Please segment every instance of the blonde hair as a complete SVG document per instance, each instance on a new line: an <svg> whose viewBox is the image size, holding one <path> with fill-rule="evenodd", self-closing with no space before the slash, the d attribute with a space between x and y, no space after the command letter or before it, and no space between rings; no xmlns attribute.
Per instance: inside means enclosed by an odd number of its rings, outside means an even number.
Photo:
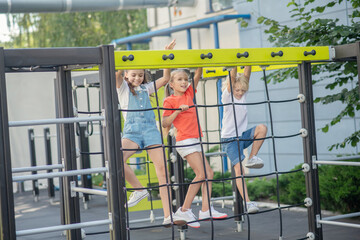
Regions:
<svg viewBox="0 0 360 240"><path fill-rule="evenodd" d="M242 73L237 73L235 80L234 82L233 80L233 86L232 86L234 89L234 85L238 83L239 84L248 91L249 87L249 79ZM223 82L222 87L222 91L224 91L227 87L230 81L230 79L228 75L226 78L226 81Z"/></svg>
<svg viewBox="0 0 360 240"><path fill-rule="evenodd" d="M173 70L170 75L170 79L169 82L173 82L175 75L179 73L183 73L187 75L187 76L189 80L190 76L188 72L186 70L182 69L175 69L177 70Z"/></svg>

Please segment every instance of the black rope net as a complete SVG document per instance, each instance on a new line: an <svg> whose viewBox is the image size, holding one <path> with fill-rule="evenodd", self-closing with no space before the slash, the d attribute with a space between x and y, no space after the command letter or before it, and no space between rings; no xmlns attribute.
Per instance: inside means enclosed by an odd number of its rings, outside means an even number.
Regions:
<svg viewBox="0 0 360 240"><path fill-rule="evenodd" d="M270 209L263 209L256 213L250 214L261 214L273 211L278 211L279 215L279 239L283 238L283 223L282 210L305 205L304 202L284 207L280 205L280 195L279 176L283 174L290 174L303 170L279 171L278 167L276 149L276 139L292 138L301 135L301 132L292 133L287 135L275 135L274 131L272 111L272 104L286 103L295 101L299 101L299 97L290 99L279 100L275 101L270 99L266 72L266 68L262 66L263 70L263 80L265 88L266 100L257 102L245 103L235 103L233 93L232 84L230 84L231 91L231 103L223 104L206 104L206 95L205 86L207 79L203 79L203 97L204 105L197 104L197 99L194 86L193 84L194 105L189 108L195 108L199 132L199 136L205 179L201 181L194 182L189 176L188 165L185 159L181 159L176 152L176 148L198 145L198 143L179 146L175 146L173 137L169 136L167 145L164 140L161 119L161 110L181 110L160 107L159 98L156 88L155 81L153 81L155 91L156 107L142 109L119 109L119 112L130 112L155 111L158 117L158 124L161 136L161 145L142 148L130 149L124 148L120 149L123 155L125 151L140 151L161 148L164 161L166 179L166 183L161 185L151 182L149 167L153 163L147 155L146 161L139 163L128 163L128 165L146 165L146 169L148 177L148 186L141 188L124 188L125 196L131 191L147 189L150 193L149 199L151 204L150 211L153 215L153 201L151 192L166 186L170 213L176 211L178 207L182 205L185 192L188 187L192 184L202 183L207 190L207 194L210 216L212 216L211 209L211 196L209 196L209 182L221 183L223 195L225 195L225 184L232 181L237 191L235 180L242 179L243 196L245 196L245 179L274 176L276 180L276 189L277 207ZM242 166L242 161L240 161L240 168L241 176L236 177L233 173L231 177L225 177L224 166L224 161L220 161L222 170L220 179L209 179L206 174L205 163L210 156L206 156L205 152L208 152L211 146L220 145L220 150L223 143L236 142L240 150L240 141L260 141L262 140L270 140L272 144L274 171L263 174L245 176ZM217 129L209 130L206 119L205 122L204 137L201 137L199 109L203 109L207 118L207 109L212 108L216 108L219 113L219 107L232 106L235 123L236 123L236 105L266 105L269 113L270 127L270 134L264 138L250 139L246 139L240 138L241 134L235 124L236 138L230 141L209 141L209 133L217 133L220 137L220 121ZM236 209L232 216L222 219L216 219L210 218L211 226L211 239L214 239L214 222L233 219L242 221L246 220L248 228L247 231L247 238L251 240L251 224L247 208L247 204L243 204L244 199L237 193L237 199L232 199L239 204L240 209ZM165 227L161 224L154 224L138 226L130 226L130 219L126 199L126 213L127 218L126 225L128 239L131 239L131 231L154 228ZM175 231L187 229L187 225L181 226L177 226L173 224L173 218L171 214L171 239L175 239ZM176 164L181 167L182 175L178 176L171 180L168 172L169 168L173 172ZM88 106L88 111L77 111L81 114L101 114L101 112L91 112L89 103ZM81 152L81 154L90 155L103 154L103 152ZM76 88L74 94L75 105L77 106ZM217 154L222 157L226 153L218 152ZM88 126L89 131L92 131L92 126ZM122 118L120 118L120 126L122 127ZM89 95L87 89L87 98L89 102ZM177 194L179 191L184 193L182 195ZM228 74L231 80L230 68ZM222 81L218 77L217 81ZM239 160L241 158L239 150ZM89 136L93 133L89 132ZM306 237L300 239L308 239ZM194 73L191 73L192 78ZM199 220L200 222L205 220Z"/></svg>

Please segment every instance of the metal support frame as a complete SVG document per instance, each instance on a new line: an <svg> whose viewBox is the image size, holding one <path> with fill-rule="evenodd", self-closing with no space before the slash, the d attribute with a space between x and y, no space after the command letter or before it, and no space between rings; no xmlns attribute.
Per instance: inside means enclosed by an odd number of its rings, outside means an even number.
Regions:
<svg viewBox="0 0 360 240"><path fill-rule="evenodd" d="M96 227L102 225L106 225L111 224L111 219L107 219L103 220L99 220L86 222L63 225L38 228L34 229L22 230L16 232L17 236L23 236L36 234L52 232L67 230L74 229L79 229L86 227ZM81 239L83 238L78 238Z"/></svg>
<svg viewBox="0 0 360 240"><path fill-rule="evenodd" d="M237 179L233 179L232 181L233 199L234 215L239 215L244 213L244 208L243 204L244 200L241 196L241 195L237 187L236 180ZM239 222L243 222L243 217L241 216L234 218L234 221ZM233 167L231 167L231 176L234 177L236 176L235 171ZM246 180L244 179L243 179L244 181Z"/></svg>
<svg viewBox="0 0 360 240"><path fill-rule="evenodd" d="M173 148L169 149L169 159L171 159L171 155L172 155L177 159L172 159L172 164L170 164L170 176L175 176L175 183L184 183L184 162L180 155L177 153L176 148ZM179 185L178 188L172 188L172 199L173 199L177 200L171 204L174 206L176 206L176 210L177 209L182 206L185 199L186 194L187 190L187 186L185 185ZM175 146L175 137L171 136L169 133L168 138L168 142L169 146ZM185 224L184 226L180 226L178 227L179 231L185 234L187 227Z"/></svg>
<svg viewBox="0 0 360 240"><path fill-rule="evenodd" d="M79 134L78 138L79 142L80 152L89 152L89 140L87 134L87 125L85 124L80 124L79 129ZM86 154L81 154L80 157L80 168L83 169L87 169L91 168L90 159L90 155ZM82 175L81 178L81 186L84 188L92 188L92 183L91 174L86 174L88 175ZM85 203L89 201L89 195L84 193L83 200Z"/></svg>
<svg viewBox="0 0 360 240"><path fill-rule="evenodd" d="M46 163L48 166L52 166L52 160L51 145L50 130L47 126L45 129L44 127L44 137L45 151ZM49 178L48 181L48 197L52 200L55 196L54 182L52 178ZM54 171L51 169L47 169L47 173L50 173Z"/></svg>
<svg viewBox="0 0 360 240"><path fill-rule="evenodd" d="M64 67L60 67L57 73L57 77L56 86L58 94L57 98L59 117L62 118L73 117L72 85L71 84L71 71L66 71ZM74 131L74 124L68 123L66 124L61 124L59 129L60 135L61 159L62 159L65 171L73 170L77 169L76 162L75 136ZM62 190L63 194L61 201L63 200L65 216L65 224L72 224L80 222L80 214L79 199L71 197L70 181L78 181L76 176L63 177L63 186ZM67 230L67 239L70 240L81 239L81 229L73 229L71 230Z"/></svg>
<svg viewBox="0 0 360 240"><path fill-rule="evenodd" d="M301 104L301 114L302 128L307 129L308 132L308 136L303 138L303 142L304 162L312 166L313 162L313 158L317 156L316 139L316 135L313 98L312 83L311 66L311 62L303 62L298 66L299 76L299 91L306 96L306 101ZM309 232L313 232L318 239L323 240L322 226L318 227L316 219L317 215L321 215L320 200L319 185L318 168L311 168L309 172L307 172L305 176L306 190L307 196L312 200L313 204L308 207L308 222Z"/></svg>
<svg viewBox="0 0 360 240"><path fill-rule="evenodd" d="M102 167L100 168L96 168L77 170L70 170L62 172L44 173L43 174L29 175L15 176L13 177L13 181L22 181L40 179L45 179L57 177L74 177L78 175L84 175L94 173L100 173L108 171L106 167Z"/></svg>
<svg viewBox="0 0 360 240"><path fill-rule="evenodd" d="M14 121L10 121L9 123L9 127L31 126L36 125L55 124L71 123L80 122L99 121L105 120L104 119L104 117L100 116L96 116L94 117L83 117L79 118L79 117L64 118L48 119L34 120Z"/></svg>
<svg viewBox="0 0 360 240"><path fill-rule="evenodd" d="M32 167L36 167L37 165L36 156L35 145L34 130L33 128L29 128L28 131L29 146L30 156L30 164ZM39 193L38 180L32 180L32 184L34 201L37 202L39 197ZM32 172L33 175L36 175L38 171L34 170Z"/></svg>
<svg viewBox="0 0 360 240"><path fill-rule="evenodd" d="M12 182L12 174L10 145L8 121L7 98L6 90L5 69L4 63L5 65L4 49L0 47L0 240L12 240L16 239L15 221L14 206L13 189Z"/></svg>
<svg viewBox="0 0 360 240"><path fill-rule="evenodd" d="M126 201L126 196L124 191L125 187L125 175L123 165L123 160L121 152L121 139L120 132L121 128L120 123L120 115L118 109L118 104L115 81L114 46L101 46L101 54L103 61L99 66L101 105L106 120L103 126L104 140L104 156L108 164L109 171L108 174L108 183L107 185L109 193L108 202L108 210L111 215L112 221L112 225L110 229L110 236L112 240L127 239L126 218L126 211L124 205Z"/></svg>
<svg viewBox="0 0 360 240"><path fill-rule="evenodd" d="M103 196L108 196L107 191L103 190L90 189L88 188L77 187L75 182L71 182L71 185L72 197L75 197L77 192L89 195L90 194L98 195Z"/></svg>
<svg viewBox="0 0 360 240"><path fill-rule="evenodd" d="M33 167L28 167L16 168L12 168L12 173L18 173L23 172L36 171L47 170L62 169L63 167L63 165L61 164L55 164L53 165L44 165Z"/></svg>

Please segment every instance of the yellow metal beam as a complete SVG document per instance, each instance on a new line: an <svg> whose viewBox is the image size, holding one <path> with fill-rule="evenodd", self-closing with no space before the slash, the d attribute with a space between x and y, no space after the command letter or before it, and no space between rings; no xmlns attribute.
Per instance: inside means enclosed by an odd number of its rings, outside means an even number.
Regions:
<svg viewBox="0 0 360 240"><path fill-rule="evenodd" d="M143 51L115 51L115 65L116 69L152 69L175 68L217 67L224 66L255 65L284 65L297 64L303 61L318 61L330 59L330 47L326 46L324 47L295 47L273 48L253 48L231 49L216 49L194 50L162 50L153 51L149 50Z"/></svg>
<svg viewBox="0 0 360 240"><path fill-rule="evenodd" d="M114 56L116 69L152 69L175 68L189 68L206 67L210 68L240 66L250 65L254 66L265 65L270 65L269 69L277 69L289 67L288 65L296 65L304 61L322 61L331 60L331 48L328 46L316 47L295 47L273 48L250 48L228 49L215 49L193 50L149 50L115 51ZM82 69L89 71L97 71L98 67ZM213 76L210 73L209 77L215 77L217 74ZM253 71L257 71L256 67ZM276 67L275 65L281 65Z"/></svg>

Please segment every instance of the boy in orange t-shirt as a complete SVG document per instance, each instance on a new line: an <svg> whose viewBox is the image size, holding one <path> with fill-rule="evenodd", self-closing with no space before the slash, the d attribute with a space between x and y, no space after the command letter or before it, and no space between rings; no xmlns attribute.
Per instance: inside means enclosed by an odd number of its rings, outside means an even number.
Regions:
<svg viewBox="0 0 360 240"><path fill-rule="evenodd" d="M197 120L196 111L195 107L188 107L194 105L193 101L194 95L194 90L189 81L189 75L183 70L176 70L171 73L169 85L174 91L173 95L167 97L164 101L163 107L171 110L164 110L162 124L164 128L168 128L173 124L177 130L176 143L176 150L190 165L196 175L192 182L199 182L190 185L184 201L183 206L179 208L175 214L176 217L180 217L186 219L188 227L199 228L200 224L197 220L191 209L192 202L202 185L202 208L199 212L199 219L205 219L209 218L218 219L226 218L227 214L221 213L215 210L212 205L209 206L208 196L211 196L211 190L212 182L208 180L208 194L205 181L205 173L203 163L205 163L206 173L207 179L212 180L214 173L208 162L201 157L203 156L199 140L200 133L202 137L201 129ZM202 72L202 68L198 68L195 73L194 78L194 87L197 87Z"/></svg>

